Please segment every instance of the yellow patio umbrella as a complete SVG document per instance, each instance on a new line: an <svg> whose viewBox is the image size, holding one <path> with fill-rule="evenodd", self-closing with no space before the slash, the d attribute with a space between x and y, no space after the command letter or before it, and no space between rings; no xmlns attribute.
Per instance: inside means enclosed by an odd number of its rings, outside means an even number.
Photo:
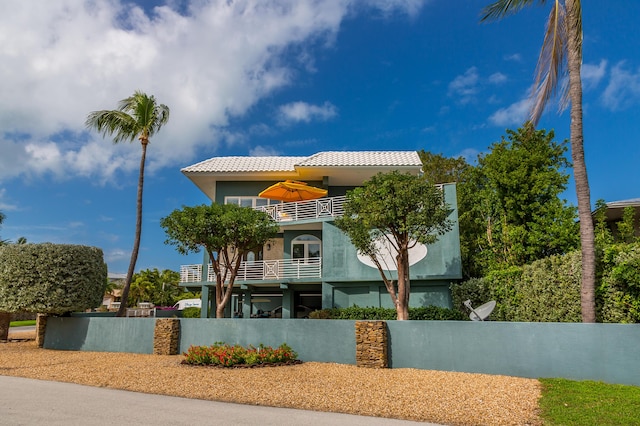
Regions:
<svg viewBox="0 0 640 426"><path fill-rule="evenodd" d="M325 197L327 194L327 190L311 186L304 182L290 180L286 180L270 186L258 194L259 197L287 202L310 200Z"/></svg>

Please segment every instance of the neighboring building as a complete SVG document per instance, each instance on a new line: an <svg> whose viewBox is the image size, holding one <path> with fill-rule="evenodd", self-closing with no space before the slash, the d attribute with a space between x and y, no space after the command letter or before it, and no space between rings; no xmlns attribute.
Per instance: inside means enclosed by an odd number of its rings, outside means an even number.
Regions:
<svg viewBox="0 0 640 426"><path fill-rule="evenodd" d="M234 203L251 208L262 209L280 224L280 233L268 243L246 255L235 284L233 297L225 316L298 318L305 317L308 311L322 308L358 306L392 307L391 301L377 269L365 258L359 257L349 239L334 225L334 218L341 215L346 192L360 185L378 172L397 171L420 174L422 165L417 152L390 151L386 152L321 152L308 157L215 157L182 169L183 173L207 195L211 201L218 203ZM451 306L450 282L462 278L455 183L442 185L446 201L452 208L450 218L454 223L453 229L432 246L419 248L412 256L410 272L411 284L410 306ZM202 317L215 316L215 308L211 309L210 299L214 299L215 277L210 269L206 253L202 264L181 266L181 285L195 291L202 291ZM327 189L327 197L308 201L285 203L258 197L259 193L271 185L284 180L304 181L311 186Z"/></svg>
<svg viewBox="0 0 640 426"><path fill-rule="evenodd" d="M605 220L610 230L616 235L618 231L618 223L622 221L623 215L625 208L632 207L635 212L635 220L634 227L636 236L640 236L640 198L636 198L632 199L616 201L606 203ZM591 215L595 217L596 210Z"/></svg>
<svg viewBox="0 0 640 426"><path fill-rule="evenodd" d="M118 273L114 273L108 272L108 279L110 284L108 289L103 296L102 306L111 311L117 311L120 306L121 297L122 293L122 288L126 279L126 274Z"/></svg>

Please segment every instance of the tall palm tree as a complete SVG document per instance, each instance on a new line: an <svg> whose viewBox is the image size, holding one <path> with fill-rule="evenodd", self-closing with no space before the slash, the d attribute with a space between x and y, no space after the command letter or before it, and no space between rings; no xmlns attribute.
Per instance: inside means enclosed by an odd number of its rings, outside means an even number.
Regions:
<svg viewBox="0 0 640 426"><path fill-rule="evenodd" d="M86 119L85 125L91 129L95 129L104 136L113 135L114 144L127 141L132 143L136 138L141 142L142 152L139 169L139 176L137 196L137 208L135 238L129 266L123 289L120 307L116 315L120 317L125 315L128 295L139 251L142 223L142 202L145 164L147 148L151 138L168 122L170 110L166 105L157 103L154 96L150 96L137 90L134 95L120 101L117 110L104 110L91 112Z"/></svg>
<svg viewBox="0 0 640 426"><path fill-rule="evenodd" d="M533 101L530 119L536 126L548 102L558 89L559 78L568 75L568 85L562 86L561 109L570 103L571 107L570 141L580 223L580 233L582 256L581 305L583 322L595 322L595 258L594 229L591 212L590 192L584 155L583 139L581 67L582 63L582 13L580 0L498 0L486 7L483 11L482 21L501 18L514 13L527 6L537 3L541 5L552 3L543 44L538 61L534 89L532 95Z"/></svg>

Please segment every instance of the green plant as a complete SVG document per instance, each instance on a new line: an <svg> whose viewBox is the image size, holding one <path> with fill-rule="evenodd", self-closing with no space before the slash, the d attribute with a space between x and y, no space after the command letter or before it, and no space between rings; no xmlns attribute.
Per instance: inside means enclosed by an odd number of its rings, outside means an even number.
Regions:
<svg viewBox="0 0 640 426"><path fill-rule="evenodd" d="M396 310L391 308L373 307L360 307L355 305L347 308L338 308L326 309L315 311L310 314L310 318L315 319L338 319L361 320L393 320L397 319ZM466 316L453 309L434 306L409 308L409 320L465 320Z"/></svg>
<svg viewBox="0 0 640 426"><path fill-rule="evenodd" d="M182 317L185 318L200 318L201 316L201 308L193 307L189 307L182 310Z"/></svg>
<svg viewBox="0 0 640 426"><path fill-rule="evenodd" d="M193 365L217 365L226 367L230 367L238 365L255 365L281 363L293 361L297 361L297 353L285 343L281 344L277 349L261 344L257 348L251 345L246 348L239 345L231 345L221 342L217 342L210 346L191 346L186 353L182 354L185 356L183 363Z"/></svg>

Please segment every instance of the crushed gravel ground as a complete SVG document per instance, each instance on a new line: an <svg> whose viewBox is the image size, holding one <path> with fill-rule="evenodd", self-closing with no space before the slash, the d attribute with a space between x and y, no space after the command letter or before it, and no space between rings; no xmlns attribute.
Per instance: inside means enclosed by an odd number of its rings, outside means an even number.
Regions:
<svg viewBox="0 0 640 426"><path fill-rule="evenodd" d="M310 362L294 365L268 368L226 369L181 365L183 355L169 356L100 352L55 351L37 348L34 341L14 341L0 344L0 375L14 376L73 383L148 393L227 402L343 413L430 422L449 425L542 425L538 412L538 401L542 387L537 380L504 376L407 369L370 369L341 364ZM16 339L24 338L17 333L9 337Z"/></svg>

